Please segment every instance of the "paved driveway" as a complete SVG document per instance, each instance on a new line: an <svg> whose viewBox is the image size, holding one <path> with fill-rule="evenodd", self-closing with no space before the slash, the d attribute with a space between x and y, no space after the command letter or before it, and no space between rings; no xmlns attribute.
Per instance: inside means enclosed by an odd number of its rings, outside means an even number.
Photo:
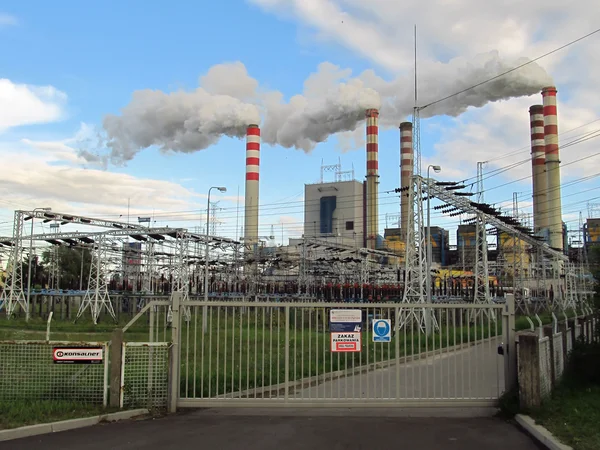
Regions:
<svg viewBox="0 0 600 450"><path fill-rule="evenodd" d="M333 416L319 415L282 416L273 411L268 415L250 415L222 414L214 410L199 410L155 420L131 421L99 425L88 428L0 443L0 450L170 450L200 449L215 450L393 450L401 449L412 450L539 450L534 443L514 426L495 418L439 418L367 417L337 415Z"/></svg>

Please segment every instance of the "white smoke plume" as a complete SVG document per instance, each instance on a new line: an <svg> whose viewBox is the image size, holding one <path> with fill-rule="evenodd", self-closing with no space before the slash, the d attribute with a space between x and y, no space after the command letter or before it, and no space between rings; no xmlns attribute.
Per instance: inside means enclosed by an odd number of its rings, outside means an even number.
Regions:
<svg viewBox="0 0 600 450"><path fill-rule="evenodd" d="M134 92L131 102L123 109L121 116L109 115L105 117L103 125L106 132L111 153L111 160L115 163L121 163L133 159L136 153L150 146L157 146L163 151L192 152L204 149L216 143L223 136L243 138L248 124L260 123L260 115L257 107L227 95L212 94L201 88L193 92L176 92L168 94L160 91L144 90Z"/></svg>
<svg viewBox="0 0 600 450"><path fill-rule="evenodd" d="M310 151L319 143L336 134L346 137L359 127L365 117L365 109L380 108L380 126L396 127L411 114L414 104L414 81L411 74L388 81L368 70L353 78L350 69L342 69L330 63L324 63L305 81L302 95L294 95L287 102L281 92L261 90L258 81L249 76L244 64L238 63L214 65L200 80L200 87L192 92L181 91L168 94L160 91L144 90L135 92L130 103L122 109L120 116L110 115L105 118L104 127L113 163L130 161L139 151L151 146L157 146L164 151L192 152L204 149L216 143L223 136L243 138L248 124L260 124L262 139L267 144ZM528 61L527 59L504 60L494 50L470 60L456 58L446 63L429 63L419 68L419 106L425 105L488 80ZM537 63L531 63L508 74L423 109L420 117L440 115L458 116L470 107L481 107L490 102L535 94L543 87L553 83L551 78Z"/></svg>

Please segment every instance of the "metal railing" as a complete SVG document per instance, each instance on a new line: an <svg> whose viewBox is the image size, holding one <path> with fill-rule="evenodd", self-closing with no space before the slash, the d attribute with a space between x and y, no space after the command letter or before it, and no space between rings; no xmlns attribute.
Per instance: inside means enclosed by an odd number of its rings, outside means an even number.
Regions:
<svg viewBox="0 0 600 450"><path fill-rule="evenodd" d="M171 391L179 394L171 397L178 407L255 406L423 406L464 405L483 406L495 404L504 390L505 362L496 349L503 341L503 332L509 329L503 304L433 304L421 305L378 303L371 304L238 302L190 301L181 304L173 300L171 331L175 345L172 360ZM356 352L333 352L329 320L330 310L360 310L360 343ZM389 319L393 335L390 342L374 342L373 320ZM425 316L428 327L421 326Z"/></svg>

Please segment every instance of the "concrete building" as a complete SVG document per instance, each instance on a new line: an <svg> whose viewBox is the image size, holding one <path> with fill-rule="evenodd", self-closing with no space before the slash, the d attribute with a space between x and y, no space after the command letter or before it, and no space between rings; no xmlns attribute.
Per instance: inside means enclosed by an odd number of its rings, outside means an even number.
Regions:
<svg viewBox="0 0 600 450"><path fill-rule="evenodd" d="M304 236L314 238L333 240L338 243L360 247L365 246L365 225L364 190L363 183L355 180L351 181L340 181L328 183L310 184L305 184Z"/></svg>
<svg viewBox="0 0 600 450"><path fill-rule="evenodd" d="M459 225L457 231L457 247L459 264L465 267L466 269L471 270L474 266L476 255L476 225Z"/></svg>
<svg viewBox="0 0 600 450"><path fill-rule="evenodd" d="M584 226L584 242L587 247L594 245L600 245L600 218L588 218Z"/></svg>

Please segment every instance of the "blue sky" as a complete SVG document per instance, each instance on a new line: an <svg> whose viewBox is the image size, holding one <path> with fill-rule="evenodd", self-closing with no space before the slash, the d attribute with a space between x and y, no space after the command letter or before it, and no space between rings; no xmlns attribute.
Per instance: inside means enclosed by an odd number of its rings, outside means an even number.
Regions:
<svg viewBox="0 0 600 450"><path fill-rule="evenodd" d="M371 68L386 81L410 72L412 41L384 33L385 19L353 10L351 0L343 16L347 22L373 31L380 22L382 35L371 34L391 56L372 55L346 31L318 16L320 7L344 8L345 2L316 0L312 17L296 0L230 0L206 3L187 1L149 3L140 1L88 3L78 2L7 1L0 8L0 15L15 20L0 22L0 77L16 85L51 86L66 96L58 102L61 112L56 118L0 129L0 154L14 162L15 155L27 154L30 159L29 172L37 179L5 183L0 203L0 234L9 234L11 209L41 206L38 202L50 202L54 209L70 208L73 212L117 217L125 213L130 198L130 215L156 213L157 224L195 226L201 224L208 187L222 184L229 189L221 204L219 233L229 235L236 233L236 194L244 191L244 141L225 137L210 148L192 153L173 153L166 155L153 148L142 151L124 167L110 165L103 172L86 165L90 180L82 185L66 180L75 172L67 170L44 181L41 174L53 166L81 168L81 161L47 160L48 143L61 142L76 150L80 143L72 138L85 127L88 134L95 128L101 129L105 114L119 114L135 90L150 89L167 92L197 89L200 78L214 65L242 61L250 76L258 80L262 89L282 91L286 99L303 91L303 82L324 61L352 70L354 76ZM437 117L423 121L421 140L425 160L446 167L440 178L458 179L475 175L476 162L514 151L529 144L527 106L542 99L533 96L472 109L458 118ZM341 152L335 135L309 153L263 144L261 163L261 233L269 235L271 223L287 237L301 234L303 184L319 180L321 160L330 165L341 161L345 170L354 167L357 180L365 176L365 149ZM429 36L423 43L423 60L447 62L454 57L493 50L520 33L514 30L499 30L482 49L466 40L460 40L456 31L446 40ZM380 132L380 170L382 191L399 186L399 156L397 127ZM539 50L555 43L537 30L526 29L523 46L510 47L509 56L537 56ZM543 66L565 84L559 99L580 104L580 86L571 82L569 72L558 72L559 59ZM598 106L568 104L562 112L570 114L566 130L595 120ZM523 205L530 201L530 179L490 192L488 202L510 200L513 191L522 192ZM490 188L529 173L531 167L527 163L516 170L492 178L485 183ZM385 214L399 212L395 198L381 195L381 229L385 224ZM587 193L565 199L569 215L584 209ZM596 173L597 160L591 160L580 170L589 175ZM566 194L596 187L577 183ZM574 53L567 56L579 65L582 54ZM491 165L490 169L515 161L510 158ZM568 172L564 178L580 179L580 172ZM393 57L403 57L401 64L385 63ZM90 191L84 198L73 194L81 190ZM514 158L527 159L527 148ZM130 175L122 185L118 174ZM568 152L562 156L566 161L576 154ZM455 218L439 224L455 225ZM289 201L286 208L272 204ZM517 123L508 133L501 130ZM588 190L591 200L598 194ZM78 173L79 184L86 175ZM32 147L22 140L37 142Z"/></svg>

